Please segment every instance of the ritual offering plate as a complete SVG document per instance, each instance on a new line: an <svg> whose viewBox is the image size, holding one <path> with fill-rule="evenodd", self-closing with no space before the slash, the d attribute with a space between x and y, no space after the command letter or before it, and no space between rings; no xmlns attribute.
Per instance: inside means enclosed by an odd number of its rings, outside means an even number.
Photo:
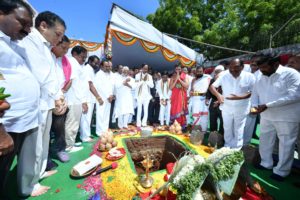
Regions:
<svg viewBox="0 0 300 200"><path fill-rule="evenodd" d="M119 159L123 158L126 154L126 152L124 148L112 148L107 154L105 158L108 160L113 161L119 160Z"/></svg>

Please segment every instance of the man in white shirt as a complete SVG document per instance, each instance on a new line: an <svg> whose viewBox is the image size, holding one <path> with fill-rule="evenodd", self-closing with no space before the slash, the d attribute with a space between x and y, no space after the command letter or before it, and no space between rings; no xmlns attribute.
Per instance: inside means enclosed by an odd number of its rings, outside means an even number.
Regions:
<svg viewBox="0 0 300 200"><path fill-rule="evenodd" d="M75 140L79 129L80 121L82 113L88 113L87 96L88 86L88 82L85 82L82 71L82 67L87 57L87 50L83 47L79 46L75 46L71 51L72 56L68 58L72 68L71 77L71 85L69 89L66 93L68 104L69 111L66 118L65 128L65 132L66 144L67 144L66 149L68 151L72 151L75 144Z"/></svg>
<svg viewBox="0 0 300 200"><path fill-rule="evenodd" d="M108 131L110 114L111 102L113 101L114 97L115 78L114 74L111 71L111 67L108 61L104 59L101 63L101 70L96 74L95 81L95 85L96 89L103 101L103 104L96 104L96 134L101 137L104 133Z"/></svg>
<svg viewBox="0 0 300 200"><path fill-rule="evenodd" d="M291 56L288 61L288 66L295 69L296 70L300 73L300 55L295 55L297 56ZM300 123L299 125L299 130L297 142L298 158L300 161Z"/></svg>
<svg viewBox="0 0 300 200"><path fill-rule="evenodd" d="M162 127L165 123L168 127L169 126L170 120L170 110L171 108L170 103L171 91L169 88L170 80L168 77L168 73L163 71L161 80L157 83L157 90L159 95L160 101L160 107L159 118L160 124Z"/></svg>
<svg viewBox="0 0 300 200"><path fill-rule="evenodd" d="M196 76L193 80L191 84L191 89L190 96L192 103L192 115L194 119L193 127L194 126L200 126L200 130L205 133L207 131L208 121L208 101L206 101L206 94L209 87L210 82L211 78L209 75L204 74L204 68L202 67L197 67L196 72Z"/></svg>
<svg viewBox="0 0 300 200"><path fill-rule="evenodd" d="M256 136L255 134L257 122L259 116L260 115L254 114L250 112L247 116L246 123L244 130L244 145L250 144L252 136ZM255 54L251 59L251 63L250 65L251 69L251 73L255 76L255 80L257 80L260 78L261 74L261 73L257 65L257 59L258 59Z"/></svg>
<svg viewBox="0 0 300 200"><path fill-rule="evenodd" d="M61 110L63 112L60 112L56 109L54 109L52 117L52 121L51 130L54 134L54 141L50 147L49 154L51 151L52 156L58 159L62 162L69 162L69 156L67 152L65 152L66 145L65 136L65 122L68 110L65 104L65 109ZM68 90L70 86L71 66L65 55L68 51L70 45L70 41L67 36L64 36L61 41L58 45L52 48L52 51L55 57L56 62L56 66L55 71L58 79L59 87L64 93ZM48 160L48 166L50 162L51 164L51 160Z"/></svg>
<svg viewBox="0 0 300 200"><path fill-rule="evenodd" d="M40 103L39 107L40 111L39 116L39 127L38 134L33 134L30 136L33 143L29 145L34 151L31 156L36 158L33 164L30 159L26 160L27 164L22 171L27 171L21 181L29 181L27 178L33 174L34 172L36 176L32 183L37 183L34 187L33 192L38 191L42 188L38 182L39 178L47 177L57 172L56 170L45 172L47 164L50 135L50 129L52 121L52 109L56 107L61 107L63 100L63 94L59 87L55 70L55 63L51 51L52 46L56 46L63 37L66 27L64 21L57 15L46 10L38 15L35 20L35 28L33 28L31 32L24 40L20 41L18 51L26 61L31 71L40 84Z"/></svg>
<svg viewBox="0 0 300 200"><path fill-rule="evenodd" d="M97 67L97 65L100 59L97 56L93 55L88 58L88 60L87 64L83 67L82 72L83 70L84 79L85 83L84 84L86 88L85 89L87 92L86 97L87 95L88 108L88 112L82 114L80 124L80 137L83 142L91 142L94 140L90 137L91 135L91 127L90 129L91 124L92 116L96 102L100 104L100 105L104 104L102 99L98 93L94 85L95 79L95 71Z"/></svg>
<svg viewBox="0 0 300 200"><path fill-rule="evenodd" d="M222 111L223 122L224 128L224 138L226 147L235 148L241 148L243 145L243 137L244 129L246 121L246 117L250 110L250 99L252 88L255 82L255 78L251 73L243 71L243 62L238 59L235 59L230 62L229 70L223 72L222 76L217 79L210 87L211 92L215 95L220 103L220 108ZM215 89L221 85L223 93L222 95Z"/></svg>
<svg viewBox="0 0 300 200"><path fill-rule="evenodd" d="M257 81L254 87L252 101L257 110L257 113L261 113L260 129L261 130L259 150L261 158L261 162L259 168L270 169L274 169L271 178L281 182L290 173L293 161L294 149L296 141L298 135L300 118L299 119L300 107L300 74L295 70L290 68L284 67L279 64L279 59L268 55L260 57L257 63L263 75ZM279 139L279 160L276 166L273 168L273 160L272 155L276 137Z"/></svg>
<svg viewBox="0 0 300 200"><path fill-rule="evenodd" d="M137 123L137 127L146 126L147 126L148 112L149 101L150 101L152 97L150 92L150 88L153 88L154 86L153 80L151 75L147 73L148 71L148 65L146 64L142 64L142 68L140 72L135 76L136 86L136 90L135 97L137 100L137 120L136 118ZM143 110L143 118L141 121L142 108Z"/></svg>
<svg viewBox="0 0 300 200"><path fill-rule="evenodd" d="M116 80L116 90L117 88L115 107L115 115L114 117L118 119L118 127L121 129L127 129L128 127L129 119L131 115L133 115L134 111L132 93L132 88L136 87L135 86L135 82L134 79L129 76L128 71L129 73L129 68L125 65L122 69L122 76L120 79Z"/></svg>
<svg viewBox="0 0 300 200"><path fill-rule="evenodd" d="M30 71L24 59L14 51L17 47L13 41L20 40L29 34L32 24L33 12L29 5L19 0L2 0L0 3L0 72L1 76L0 85L6 88L5 92L12 95L6 100L11 104L11 108L5 112L2 121L6 131L10 134L14 141L14 147L13 151L5 155L0 156L0 199L6 199L7 192L5 183L9 173L10 167L16 154L18 154L18 168L17 170L18 194L22 196L38 196L46 192L50 188L42 185L38 190L34 190L35 178L36 173L28 173L24 168L32 170L33 169L36 157L31 154L35 153L36 141L32 139L32 135L37 135L38 131L39 100L40 94L40 89L37 81ZM1 103L1 109L6 103Z"/></svg>

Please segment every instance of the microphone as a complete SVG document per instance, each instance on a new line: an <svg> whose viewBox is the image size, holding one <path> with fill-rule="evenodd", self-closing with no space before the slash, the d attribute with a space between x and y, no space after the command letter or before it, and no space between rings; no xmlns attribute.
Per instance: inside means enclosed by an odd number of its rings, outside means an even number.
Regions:
<svg viewBox="0 0 300 200"><path fill-rule="evenodd" d="M103 172L107 171L111 169L116 169L118 167L118 163L117 162L113 162L111 165L104 168L102 168L93 173L92 175L95 176Z"/></svg>

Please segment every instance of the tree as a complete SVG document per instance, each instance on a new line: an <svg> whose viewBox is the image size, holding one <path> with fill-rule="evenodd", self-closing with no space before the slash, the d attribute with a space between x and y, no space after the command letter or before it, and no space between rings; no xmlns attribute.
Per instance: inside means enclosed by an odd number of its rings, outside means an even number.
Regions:
<svg viewBox="0 0 300 200"><path fill-rule="evenodd" d="M300 13L300 0L206 0L160 0L160 6L155 13L147 16L148 21L161 31L204 42L227 47L250 51L255 51L269 47L270 34L275 33L294 13ZM298 15L284 30L273 39L273 47L300 42L299 32L300 34L300 19ZM237 55L237 53L232 51L227 51L187 42L181 41L192 48L200 48L205 55L215 59Z"/></svg>

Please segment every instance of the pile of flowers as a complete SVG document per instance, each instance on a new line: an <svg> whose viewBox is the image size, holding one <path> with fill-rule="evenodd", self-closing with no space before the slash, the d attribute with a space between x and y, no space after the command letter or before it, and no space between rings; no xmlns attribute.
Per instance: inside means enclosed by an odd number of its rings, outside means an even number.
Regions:
<svg viewBox="0 0 300 200"><path fill-rule="evenodd" d="M242 151L232 149L224 147L217 150L206 159L199 155L186 155L181 158L176 164L172 173L169 178L169 180L163 187L170 187L176 190L178 200L197 199L202 199L201 191L200 189L208 175L211 175L212 179L217 188L220 181L226 181L232 179L234 175L236 170L235 166L243 164L244 158Z"/></svg>

